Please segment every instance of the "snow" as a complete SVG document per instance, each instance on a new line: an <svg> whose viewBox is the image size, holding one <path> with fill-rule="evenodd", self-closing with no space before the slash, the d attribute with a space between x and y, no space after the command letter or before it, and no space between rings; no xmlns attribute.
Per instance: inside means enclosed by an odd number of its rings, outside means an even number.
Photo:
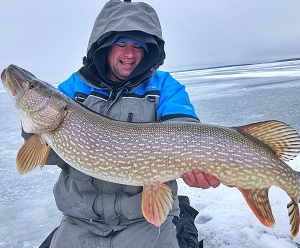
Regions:
<svg viewBox="0 0 300 248"><path fill-rule="evenodd" d="M291 125L300 133L299 97L300 93L300 60L291 62L273 63L202 70L173 73L172 75L186 86L199 117L203 123L212 123L227 126L236 126L269 119L278 119ZM51 192L59 174L59 169L54 166L47 166L42 170L37 169L25 175L19 175L15 167L15 159L17 151L23 142L20 136L20 119L19 114L7 94L3 93L0 96L0 131L1 143L0 172L1 176L0 185L0 214L1 218L0 227L0 247L7 248L36 248L56 226L60 224L61 214L57 209ZM290 199L284 191L275 187L271 188L269 194L270 202L276 222L274 228L267 228L260 223L248 206L241 193L235 188L230 188L223 185L215 189L206 190L187 187L182 180L178 179L179 193L189 196L192 206L200 212L195 220L199 233L199 239L204 239L204 247L253 248L291 248L300 247L300 235L293 239L290 235L290 229L288 213L286 206ZM295 171L300 171L300 155L288 163Z"/></svg>

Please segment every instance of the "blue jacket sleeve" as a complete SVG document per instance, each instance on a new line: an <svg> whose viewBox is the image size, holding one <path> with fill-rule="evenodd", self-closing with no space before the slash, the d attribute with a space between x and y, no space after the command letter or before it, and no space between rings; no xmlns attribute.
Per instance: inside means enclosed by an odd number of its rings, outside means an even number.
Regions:
<svg viewBox="0 0 300 248"><path fill-rule="evenodd" d="M161 121L199 121L199 120L195 112L194 106L191 103L188 94L185 89L185 86L181 84L168 73L164 73L163 81L161 87L160 103L157 112L161 117Z"/></svg>
<svg viewBox="0 0 300 248"><path fill-rule="evenodd" d="M67 80L63 82L58 85L58 90L60 91L66 95L73 99L75 98L75 81L79 79L76 73L73 73Z"/></svg>

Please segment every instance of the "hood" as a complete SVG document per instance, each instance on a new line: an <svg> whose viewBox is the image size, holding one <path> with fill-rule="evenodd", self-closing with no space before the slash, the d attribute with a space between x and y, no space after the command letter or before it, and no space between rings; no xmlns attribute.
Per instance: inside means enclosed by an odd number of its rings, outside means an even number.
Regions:
<svg viewBox="0 0 300 248"><path fill-rule="evenodd" d="M121 86L132 87L150 78L155 72L160 65L162 65L165 58L164 43L162 36L162 32L158 16L153 8L146 3L138 2L125 2L118 0L111 0L105 4L95 21L88 44L87 55L84 59L84 67L79 70L80 76L94 86L105 88L110 88L116 84L108 79L106 73L106 64L107 50L119 37L126 36L146 44L149 48L140 63L131 74L125 82L121 83Z"/></svg>

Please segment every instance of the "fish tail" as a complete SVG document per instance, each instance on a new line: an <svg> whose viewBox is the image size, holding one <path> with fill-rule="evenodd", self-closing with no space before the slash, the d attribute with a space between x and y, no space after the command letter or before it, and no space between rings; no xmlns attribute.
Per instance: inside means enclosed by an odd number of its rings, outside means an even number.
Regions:
<svg viewBox="0 0 300 248"><path fill-rule="evenodd" d="M235 127L237 130L253 137L267 145L282 162L294 159L300 153L300 137L297 131L288 125L279 121L274 120L256 123L255 123L239 127ZM271 226L275 223L267 197L268 189L258 190L250 190L240 189L250 207L262 223L267 226ZM294 238L298 234L300 221L299 216L300 185L300 172L294 172L295 177L293 179L291 185L290 183L287 190L286 185L281 185L283 189L287 192L291 199L287 206L290 218L291 234Z"/></svg>
<svg viewBox="0 0 300 248"><path fill-rule="evenodd" d="M287 204L288 212L290 219L291 230L290 231L292 236L294 237L298 234L299 230L300 220L299 210L300 196L300 172L295 171L295 174L297 177L294 182L294 185L298 185L296 189L294 190L294 194L287 194L291 197L291 201ZM296 194L295 192L296 190Z"/></svg>
<svg viewBox="0 0 300 248"><path fill-rule="evenodd" d="M292 201L288 203L287 208L288 208L288 212L290 219L291 230L290 230L292 237L296 237L299 231L299 222L300 224L299 215L299 204L298 206L299 200L299 196L298 199L292 199Z"/></svg>

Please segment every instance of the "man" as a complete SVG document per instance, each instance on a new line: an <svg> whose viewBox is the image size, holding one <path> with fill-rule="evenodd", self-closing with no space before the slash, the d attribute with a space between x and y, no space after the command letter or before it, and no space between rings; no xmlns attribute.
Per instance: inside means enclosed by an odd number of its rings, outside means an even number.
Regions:
<svg viewBox="0 0 300 248"><path fill-rule="evenodd" d="M171 77L169 73L157 71L158 67L163 64L165 57L164 46L159 19L153 8L144 3L123 2L118 0L111 0L103 8L96 20L91 34L83 67L58 87L60 91L83 104L94 111L117 120L132 122L187 121L199 121L191 104L184 87ZM189 206L188 198L182 198L181 205L187 209L182 217L187 215L192 218L178 218L180 213L176 181L166 182L172 191L174 201L173 206L166 220L159 228L147 222L144 218L141 211L141 195L142 187L115 184L90 177L72 168L52 152L46 164L56 164L63 170L54 188L54 194L57 205L63 216L61 224L41 247L47 247L48 242L51 248L98 247L196 247L197 232L193 222L193 217L197 214ZM189 186L202 188L217 187L220 183L216 178L198 171L191 171L184 174L182 178ZM194 237L188 236L192 231L196 232ZM184 232L187 238L183 240ZM178 231L176 232L175 223Z"/></svg>

